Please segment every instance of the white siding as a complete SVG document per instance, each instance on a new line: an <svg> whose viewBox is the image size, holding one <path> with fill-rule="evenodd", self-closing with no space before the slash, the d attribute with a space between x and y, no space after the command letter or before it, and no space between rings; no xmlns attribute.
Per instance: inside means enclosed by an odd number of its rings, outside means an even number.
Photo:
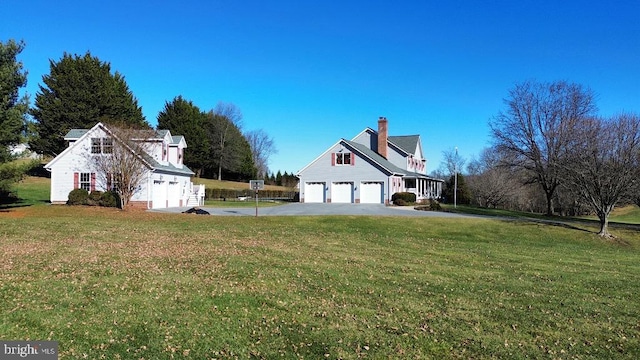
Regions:
<svg viewBox="0 0 640 360"><path fill-rule="evenodd" d="M69 193L74 187L74 173L91 172L96 172L90 165L89 160L92 137L104 137L108 135L98 125L66 149L46 166L51 172L51 186L50 199L52 203L66 203ZM164 202L159 198L154 207L162 205L166 208L167 200L173 205L185 204L189 196L190 184L190 176L186 175L170 173L161 174L156 172L147 171L145 178L134 192L131 201L150 204L154 196L153 180L165 181L164 195L156 193L157 197L164 197ZM106 190L106 179L98 173L96 177L95 189L101 191ZM161 159L162 146L160 142L155 142L152 157ZM176 183L172 189L171 196L168 196L168 182ZM179 146L186 146L182 141ZM176 166L182 168L181 164ZM175 155L177 161L177 151ZM170 139L169 134L166 135Z"/></svg>

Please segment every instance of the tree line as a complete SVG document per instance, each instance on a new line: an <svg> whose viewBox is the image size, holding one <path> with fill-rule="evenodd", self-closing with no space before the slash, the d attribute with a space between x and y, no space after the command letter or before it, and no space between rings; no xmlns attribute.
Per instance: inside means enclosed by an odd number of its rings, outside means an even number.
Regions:
<svg viewBox="0 0 640 360"><path fill-rule="evenodd" d="M136 98L128 86L123 75L112 71L110 63L102 61L88 52L82 56L65 53L59 61L49 60L50 73L44 75L36 93L34 106L30 109L28 96L19 97L19 90L26 85L27 72L17 57L25 47L24 42L8 41L0 44L0 163L4 164L0 169L0 186L6 197L10 183L16 182L15 169L8 165L10 158L9 147L27 141L32 151L47 156L57 156L67 147L64 136L69 130L76 128L87 129L100 122L116 127L144 130L153 129L145 118ZM184 135L188 146L183 162L199 176L218 179L246 181L267 175L269 156L276 152L274 141L265 130L242 131L242 112L234 104L221 102L213 109L202 111L195 104L177 95L171 102L166 102L164 108L158 115L158 129L169 129L174 135ZM13 175L9 176L9 167Z"/></svg>
<svg viewBox="0 0 640 360"><path fill-rule="evenodd" d="M459 203L472 203L482 206L544 213L548 215L579 215L593 212L600 220L600 236L611 236L608 230L609 215L617 204L640 203L640 183L637 179L640 175L640 115L623 113L609 117L598 116L595 92L581 85L564 81L548 82L524 81L513 86L504 102L506 107L489 121L493 143L476 158L467 164L467 176L457 173ZM465 161L448 149L444 154L449 168L462 169ZM451 199L453 180L453 175L445 182L447 198ZM448 168L450 174L456 174Z"/></svg>

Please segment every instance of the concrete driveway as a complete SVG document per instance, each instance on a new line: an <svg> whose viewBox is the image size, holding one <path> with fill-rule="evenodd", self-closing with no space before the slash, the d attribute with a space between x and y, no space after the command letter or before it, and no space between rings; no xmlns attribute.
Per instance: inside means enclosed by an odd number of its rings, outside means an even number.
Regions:
<svg viewBox="0 0 640 360"><path fill-rule="evenodd" d="M382 216L402 216L425 217L444 217L453 218L474 217L469 215L440 212L414 210L413 207L405 207L385 206L381 204L347 204L333 203L329 204L325 203L291 203L270 207L258 208L258 216L310 216L333 215L359 215ZM212 215L227 216L255 216L256 212L255 207L229 208L227 207L221 208L205 207L199 207ZM162 212L181 213L186 210L190 209L190 207L176 207L178 208L158 209L151 210L149 211Z"/></svg>

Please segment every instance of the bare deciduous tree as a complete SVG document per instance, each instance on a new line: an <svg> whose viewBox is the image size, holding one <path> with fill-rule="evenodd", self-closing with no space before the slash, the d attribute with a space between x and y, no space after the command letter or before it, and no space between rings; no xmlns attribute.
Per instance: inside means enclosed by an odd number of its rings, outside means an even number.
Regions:
<svg viewBox="0 0 640 360"><path fill-rule="evenodd" d="M268 162L270 155L278 153L273 140L264 130L260 129L247 132L245 136L251 148L254 163L257 169L258 178L264 177L268 172Z"/></svg>
<svg viewBox="0 0 640 360"><path fill-rule="evenodd" d="M443 160L440 166L444 168L439 171L444 174L444 173L454 176L455 172L461 173L463 169L466 161L463 157L458 154L457 148L450 148L442 152Z"/></svg>
<svg viewBox="0 0 640 360"><path fill-rule="evenodd" d="M573 138L576 127L580 120L592 115L596 110L594 94L580 85L562 81L549 83L525 82L517 85L509 91L509 96L505 101L507 109L494 117L490 123L496 149L502 153L504 159L509 159L507 166L526 170L529 175L529 182L538 184L544 192L547 204L547 215L553 215L553 197L560 183L560 163L570 150L569 145Z"/></svg>
<svg viewBox="0 0 640 360"><path fill-rule="evenodd" d="M214 152L213 154L217 161L217 170L218 180L222 180L222 168L228 164L236 161L235 156L239 155L239 151L234 151L233 146L228 145L237 143L229 140L232 134L232 127L236 127L239 133L241 128L242 116L242 112L236 105L229 103L219 102L214 109L209 114L209 119L211 122L209 128L209 135Z"/></svg>
<svg viewBox="0 0 640 360"><path fill-rule="evenodd" d="M612 236L608 231L609 215L619 201L632 195L635 181L638 177L638 173L640 150L640 117L636 115L624 114L609 119L591 118L581 121L579 132L572 143L572 153L563 163L563 179L571 190L588 202L600 220L600 230L599 235L607 237Z"/></svg>
<svg viewBox="0 0 640 360"><path fill-rule="evenodd" d="M498 157L495 149L487 148L483 150L479 159L470 161L467 168L469 173L468 178L469 187L478 205L486 207L494 207L504 206L509 203L513 203L521 186L518 181L518 177L506 167L500 166L501 161Z"/></svg>
<svg viewBox="0 0 640 360"><path fill-rule="evenodd" d="M108 137L92 138L91 150L87 152L88 160L97 176L97 180L101 183L103 188L116 192L120 201L120 208L124 210L135 193L140 190L147 180L147 175L151 168L145 157L149 152L152 145L148 140L155 137L155 132L151 130L141 130L121 125L120 127L113 127L105 128Z"/></svg>

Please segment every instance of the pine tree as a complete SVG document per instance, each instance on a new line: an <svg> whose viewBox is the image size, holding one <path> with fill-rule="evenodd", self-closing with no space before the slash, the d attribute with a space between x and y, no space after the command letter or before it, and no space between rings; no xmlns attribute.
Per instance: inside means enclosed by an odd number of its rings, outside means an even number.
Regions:
<svg viewBox="0 0 640 360"><path fill-rule="evenodd" d="M30 142L31 148L38 152L51 155L57 155L65 149L64 135L72 128L89 128L99 122L145 128L149 127L136 100L125 81L124 77L119 73L112 74L110 64L101 61L88 52L83 56L64 54L60 62L50 61L50 74L43 76L44 85L40 85L35 102L35 107L31 112L36 122L34 127L38 136Z"/></svg>
<svg viewBox="0 0 640 360"><path fill-rule="evenodd" d="M181 135L185 137L188 148L184 156L184 164L196 173L196 177L200 177L204 170L210 157L210 143L205 131L207 116L195 105L190 101L184 99L179 95L170 102L166 102L164 108L158 115L158 129L169 129L173 135Z"/></svg>
<svg viewBox="0 0 640 360"><path fill-rule="evenodd" d="M27 96L19 97L19 88L26 86L27 78L27 73L22 68L22 64L17 59L17 55L21 53L25 46L24 42L17 42L13 40L9 40L6 44L0 43L0 163L7 162L10 158L9 146L18 144L21 140L21 136L26 124L25 118L28 108L28 100Z"/></svg>

